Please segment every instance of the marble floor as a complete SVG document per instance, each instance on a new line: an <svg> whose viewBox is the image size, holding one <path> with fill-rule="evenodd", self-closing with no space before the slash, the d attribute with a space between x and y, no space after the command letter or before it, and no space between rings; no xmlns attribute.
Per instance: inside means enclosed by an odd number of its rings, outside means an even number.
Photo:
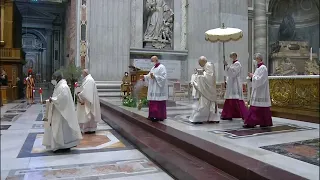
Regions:
<svg viewBox="0 0 320 180"><path fill-rule="evenodd" d="M41 105L37 104L29 106L23 101L17 101L1 107L1 179L28 180L60 179L69 180L95 180L99 179L132 180L141 179L164 180L172 178L150 160L125 139L122 137L103 121L98 123L98 130L96 134L84 135L80 144L67 153L56 154L47 150L42 145L42 141L44 129L42 120Z"/></svg>
<svg viewBox="0 0 320 180"><path fill-rule="evenodd" d="M188 118L192 112L192 102L188 101L177 101L175 105L170 105L167 109L167 113L168 119L162 122L160 122L177 129L216 144L238 152L264 162L285 170L299 175L308 179L319 180L319 124L316 124L293 120L273 117L274 128L264 129L257 128L248 130L242 128L243 122L241 119L230 121L222 121L218 124L203 124L195 125L188 122ZM102 98L102 99L122 108L143 116L147 117L148 113L148 109L143 107L140 111L135 108L123 107L119 98ZM221 108L215 118L220 119Z"/></svg>

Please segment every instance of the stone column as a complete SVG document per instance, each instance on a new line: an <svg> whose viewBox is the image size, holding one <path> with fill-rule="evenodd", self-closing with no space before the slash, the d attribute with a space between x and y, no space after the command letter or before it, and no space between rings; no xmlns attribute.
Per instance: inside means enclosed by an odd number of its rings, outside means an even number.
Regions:
<svg viewBox="0 0 320 180"><path fill-rule="evenodd" d="M256 53L260 53L263 55L263 59L266 65L268 64L267 55L267 25L266 6L266 0L254 0L254 52Z"/></svg>
<svg viewBox="0 0 320 180"><path fill-rule="evenodd" d="M1 7L1 13L0 11L1 15L1 27L0 32L1 30L0 34L1 32L0 37L0 41L1 45L4 45L4 13L5 15L4 11L5 5L4 6L4 1L1 1L0 5Z"/></svg>
<svg viewBox="0 0 320 180"><path fill-rule="evenodd" d="M188 0L182 0L181 7L181 12L182 20L181 25L182 23L181 32L181 50L186 50L187 48L187 12Z"/></svg>
<svg viewBox="0 0 320 180"><path fill-rule="evenodd" d="M52 68L53 63L52 54L52 30L48 30L46 31L47 35L47 49L46 66L46 79L47 81L51 80L52 72L53 72Z"/></svg>

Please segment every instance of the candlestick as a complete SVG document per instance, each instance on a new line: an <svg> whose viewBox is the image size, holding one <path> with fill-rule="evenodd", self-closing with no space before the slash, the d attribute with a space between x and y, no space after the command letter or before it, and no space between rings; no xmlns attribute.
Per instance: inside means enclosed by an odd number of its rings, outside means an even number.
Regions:
<svg viewBox="0 0 320 180"><path fill-rule="evenodd" d="M312 46L310 49L310 59L312 62Z"/></svg>

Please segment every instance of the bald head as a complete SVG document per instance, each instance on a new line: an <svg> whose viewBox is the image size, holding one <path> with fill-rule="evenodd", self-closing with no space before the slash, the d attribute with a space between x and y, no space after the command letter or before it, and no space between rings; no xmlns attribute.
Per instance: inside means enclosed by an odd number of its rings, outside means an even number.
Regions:
<svg viewBox="0 0 320 180"><path fill-rule="evenodd" d="M158 63L158 57L156 56L152 56L151 58L151 62L155 64Z"/></svg>
<svg viewBox="0 0 320 180"><path fill-rule="evenodd" d="M83 77L85 77L89 74L89 70L87 69L83 69L82 72Z"/></svg>
<svg viewBox="0 0 320 180"><path fill-rule="evenodd" d="M205 56L201 56L198 61L200 66L203 67L204 67L207 62L207 58Z"/></svg>

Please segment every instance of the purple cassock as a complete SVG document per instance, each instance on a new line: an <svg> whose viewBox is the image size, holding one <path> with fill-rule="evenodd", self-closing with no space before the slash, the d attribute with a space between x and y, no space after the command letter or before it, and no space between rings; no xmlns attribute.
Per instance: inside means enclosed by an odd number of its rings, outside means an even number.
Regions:
<svg viewBox="0 0 320 180"><path fill-rule="evenodd" d="M243 100L242 82L240 77L242 68L241 64L238 60L234 60L232 64L227 66L225 70L225 74L227 75L227 87L225 95L225 101L222 112L221 117L222 120L231 120L234 118L240 118L245 119L247 115L248 111Z"/></svg>
<svg viewBox="0 0 320 180"><path fill-rule="evenodd" d="M251 101L250 99L251 104L248 115L245 119L244 126L246 128L252 128L258 125L260 125L260 127L268 127L273 125L272 120L272 116L270 108L271 104L269 88L268 73L267 67L262 63L262 62L258 64L258 67L255 72L252 78L252 90Z"/></svg>
<svg viewBox="0 0 320 180"><path fill-rule="evenodd" d="M166 119L167 117L166 106L166 102L168 98L168 97L167 75L165 66L159 63L156 63L154 67L151 69L149 74L144 76L144 80L148 85L148 94L147 98L149 103L149 112L148 119L152 120L153 121L161 121ZM153 74L154 78L151 77L151 73Z"/></svg>

